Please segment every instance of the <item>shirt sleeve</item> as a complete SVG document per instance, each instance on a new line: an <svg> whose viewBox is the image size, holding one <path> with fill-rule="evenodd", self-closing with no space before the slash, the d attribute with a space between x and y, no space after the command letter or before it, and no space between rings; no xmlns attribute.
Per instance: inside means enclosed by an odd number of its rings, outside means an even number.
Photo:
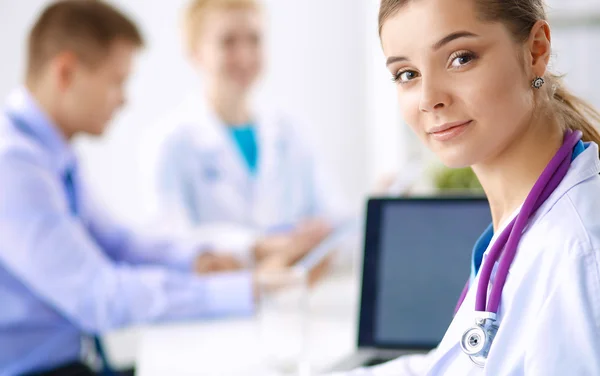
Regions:
<svg viewBox="0 0 600 376"><path fill-rule="evenodd" d="M211 246L209 242L199 237L187 237L180 234L156 231L136 231L127 228L113 218L101 206L96 204L90 196L86 194L82 204L84 210L82 214L84 224L90 235L100 248L114 261L142 265L159 265L183 271L191 271L195 258L202 252L210 250Z"/></svg>
<svg viewBox="0 0 600 376"><path fill-rule="evenodd" d="M600 375L600 249L584 251L577 255L570 256L566 263L562 264L555 283L536 319L525 357L525 374L553 375Z"/></svg>
<svg viewBox="0 0 600 376"><path fill-rule="evenodd" d="M38 298L58 311L86 332L97 333L125 326L144 323L230 315L250 314L253 310L252 276L247 271L203 277L155 265L132 265L111 260L78 218L71 215L60 180L37 159L20 156L10 158L4 155L0 162L0 179L2 186L0 193L0 262L5 269L16 277Z"/></svg>

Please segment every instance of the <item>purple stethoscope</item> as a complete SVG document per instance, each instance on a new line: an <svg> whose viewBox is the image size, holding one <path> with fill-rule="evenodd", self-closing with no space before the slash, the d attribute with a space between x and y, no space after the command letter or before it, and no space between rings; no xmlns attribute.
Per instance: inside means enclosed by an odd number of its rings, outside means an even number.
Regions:
<svg viewBox="0 0 600 376"><path fill-rule="evenodd" d="M574 148L582 136L582 132L569 130L565 134L563 143L561 147L543 171L525 200L520 212L507 226L494 243L480 272L480 277L477 289L475 308L475 325L467 330L462 336L460 344L463 352L469 356L472 361L480 367L484 366L493 341L498 329L497 314L503 287L507 278L509 268L516 254L519 241L528 221L536 211L546 200L561 182L570 167ZM498 260L500 260L497 272L486 307L487 293L493 268ZM469 287L468 281L455 308L458 310L465 298Z"/></svg>

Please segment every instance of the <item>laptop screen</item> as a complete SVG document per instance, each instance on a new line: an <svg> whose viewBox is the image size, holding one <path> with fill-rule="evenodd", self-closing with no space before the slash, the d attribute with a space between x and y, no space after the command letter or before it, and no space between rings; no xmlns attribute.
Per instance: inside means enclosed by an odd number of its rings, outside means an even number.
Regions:
<svg viewBox="0 0 600 376"><path fill-rule="evenodd" d="M371 199L368 204L359 336L359 347L429 349L435 347L442 338L452 319L456 303L470 273L471 256L474 243L492 221L487 200L482 198L428 198L424 199L405 198L401 199Z"/></svg>

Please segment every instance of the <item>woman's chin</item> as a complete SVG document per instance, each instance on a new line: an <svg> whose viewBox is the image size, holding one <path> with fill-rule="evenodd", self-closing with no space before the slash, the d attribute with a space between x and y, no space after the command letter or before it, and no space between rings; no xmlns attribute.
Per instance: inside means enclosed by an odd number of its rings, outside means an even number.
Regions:
<svg viewBox="0 0 600 376"><path fill-rule="evenodd" d="M450 153L440 153L436 153L436 154L440 160L446 167L454 169L469 167L475 164L475 160L472 156L465 153L456 152Z"/></svg>

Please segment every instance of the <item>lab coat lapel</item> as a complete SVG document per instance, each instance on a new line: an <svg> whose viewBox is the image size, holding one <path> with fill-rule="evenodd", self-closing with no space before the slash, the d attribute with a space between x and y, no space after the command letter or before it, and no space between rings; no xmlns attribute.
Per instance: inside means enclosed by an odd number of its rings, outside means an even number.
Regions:
<svg viewBox="0 0 600 376"><path fill-rule="evenodd" d="M195 114L193 121L188 122L189 132L192 138L201 171L197 173L202 174L204 179L212 177L219 183L215 186L218 191L214 196L219 197L232 213L240 213L240 220L249 221L250 211L248 195L252 193L252 188L248 173L238 149L234 142L227 133L226 125L209 109L205 101L201 101L199 107L189 112Z"/></svg>
<svg viewBox="0 0 600 376"><path fill-rule="evenodd" d="M285 162L281 159L285 158L285 139L281 125L274 116L261 109L257 114L257 136L259 155L257 173L255 183L254 218L257 224L262 227L267 227L277 223L284 209L283 206L292 204L285 201L283 186L287 183L282 175L282 171L281 167Z"/></svg>

